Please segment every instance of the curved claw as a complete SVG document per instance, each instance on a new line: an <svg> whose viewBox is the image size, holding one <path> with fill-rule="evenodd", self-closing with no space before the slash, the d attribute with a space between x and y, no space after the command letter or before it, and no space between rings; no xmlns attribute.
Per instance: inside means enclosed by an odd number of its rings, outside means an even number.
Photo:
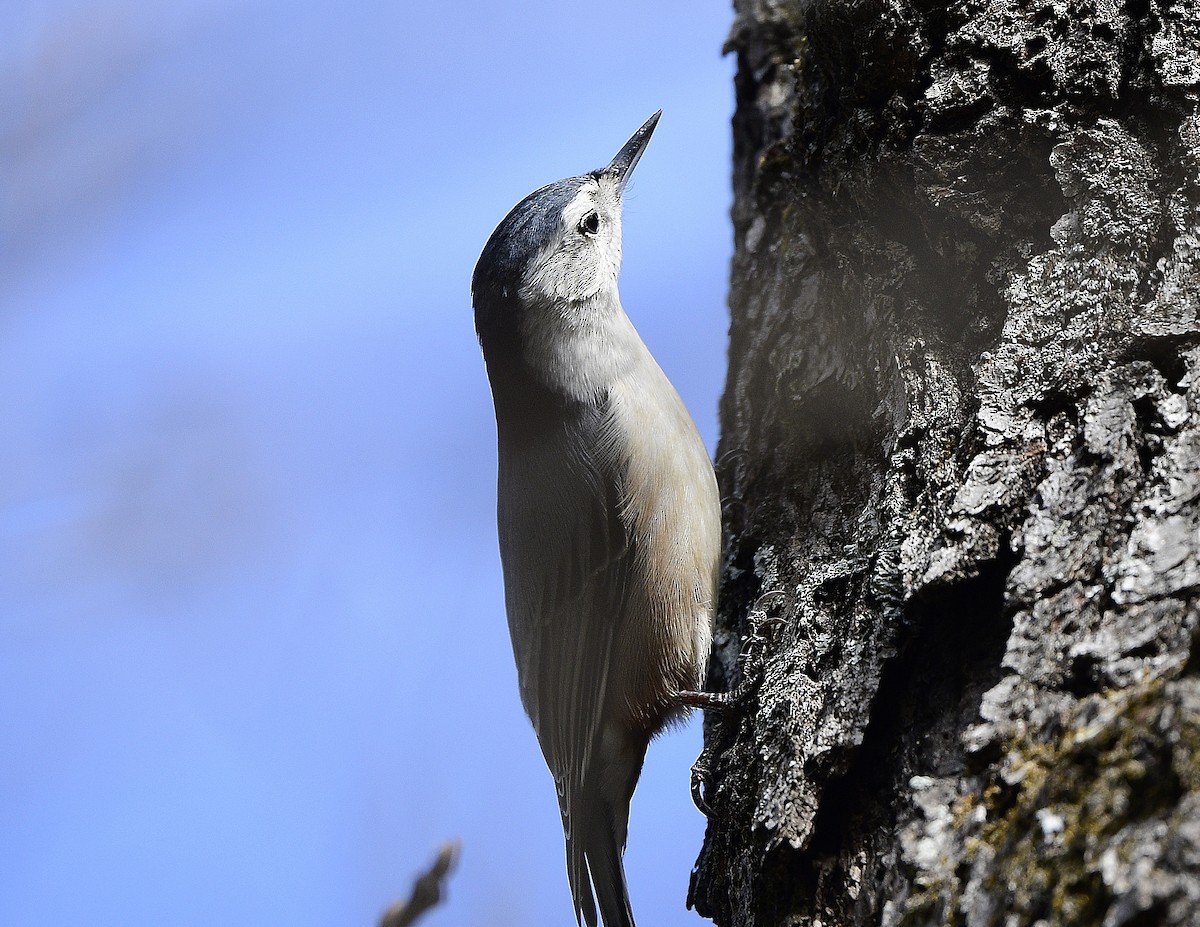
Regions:
<svg viewBox="0 0 1200 927"><path fill-rule="evenodd" d="M693 802L696 807L706 818L712 816L712 809L705 797L704 793L711 784L712 769L710 763L711 749L706 746L692 766L690 773L690 791Z"/></svg>

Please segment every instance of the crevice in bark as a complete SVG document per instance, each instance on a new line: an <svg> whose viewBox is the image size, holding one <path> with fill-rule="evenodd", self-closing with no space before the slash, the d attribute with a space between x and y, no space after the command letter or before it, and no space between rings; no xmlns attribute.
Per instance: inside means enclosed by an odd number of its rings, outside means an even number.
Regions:
<svg viewBox="0 0 1200 927"><path fill-rule="evenodd" d="M877 827L894 825L895 790L907 787L895 779L898 772L915 769L925 775L938 776L960 772L969 764L965 749L949 731L961 730L976 718L983 694L1003 676L1002 658L1013 625L1005 605L1005 582L1015 558L1004 543L1000 557L983 565L972 579L932 591L907 611L907 636L899 652L884 669L862 741L846 771L826 782L809 850L816 856L835 851L842 843L847 820L864 836ZM947 718L958 722L946 725Z"/></svg>
<svg viewBox="0 0 1200 927"><path fill-rule="evenodd" d="M1200 343L1200 339L1193 335L1181 335L1179 336L1161 336L1133 339L1119 357L1121 363L1147 362L1161 375L1168 389L1177 394L1186 394L1187 386L1183 383L1188 370L1185 352Z"/></svg>

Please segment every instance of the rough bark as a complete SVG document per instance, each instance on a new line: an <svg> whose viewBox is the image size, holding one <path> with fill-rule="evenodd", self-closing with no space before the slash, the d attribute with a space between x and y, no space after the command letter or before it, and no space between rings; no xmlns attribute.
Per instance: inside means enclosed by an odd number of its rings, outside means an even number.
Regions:
<svg viewBox="0 0 1200 927"><path fill-rule="evenodd" d="M729 537L713 685L735 692L735 708L707 723L709 829L692 881L691 902L720 925L1180 925L1200 923L1200 44L1200 0L1049 0L935 3L899 0L739 1L730 47L738 53L731 349L718 463Z"/></svg>

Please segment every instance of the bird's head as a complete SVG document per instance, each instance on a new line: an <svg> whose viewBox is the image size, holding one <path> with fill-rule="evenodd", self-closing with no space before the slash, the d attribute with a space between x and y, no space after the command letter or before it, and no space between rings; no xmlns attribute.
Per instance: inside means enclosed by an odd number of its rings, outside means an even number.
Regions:
<svg viewBox="0 0 1200 927"><path fill-rule="evenodd" d="M617 277L621 262L621 211L623 191L662 113L658 111L640 127L605 168L551 183L533 192L514 207L492 233L479 258L472 279L472 297L479 335L485 342L490 334L508 332L516 336L529 313L570 312L572 308L609 299L617 306Z"/></svg>

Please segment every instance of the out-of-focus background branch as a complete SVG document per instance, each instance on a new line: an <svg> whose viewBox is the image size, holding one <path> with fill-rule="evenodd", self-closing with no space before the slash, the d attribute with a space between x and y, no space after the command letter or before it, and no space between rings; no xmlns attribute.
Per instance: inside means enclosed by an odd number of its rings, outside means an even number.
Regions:
<svg viewBox="0 0 1200 927"><path fill-rule="evenodd" d="M443 900L446 889L445 883L456 865L462 846L454 840L442 845L432 865L415 882L410 896L393 904L380 920L379 927L410 927L426 912Z"/></svg>

